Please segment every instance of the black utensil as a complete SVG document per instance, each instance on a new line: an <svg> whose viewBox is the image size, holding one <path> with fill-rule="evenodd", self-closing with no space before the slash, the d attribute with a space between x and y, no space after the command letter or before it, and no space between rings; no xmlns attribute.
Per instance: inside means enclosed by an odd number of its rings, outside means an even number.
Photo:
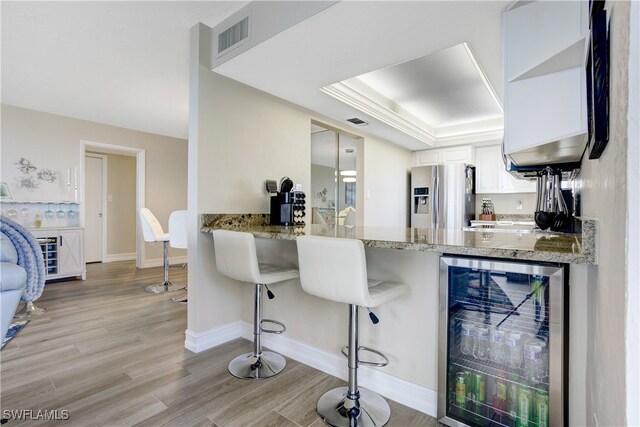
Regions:
<svg viewBox="0 0 640 427"><path fill-rule="evenodd" d="M537 211L534 218L537 225L543 230L550 228L554 223L556 217L556 213L541 211Z"/></svg>

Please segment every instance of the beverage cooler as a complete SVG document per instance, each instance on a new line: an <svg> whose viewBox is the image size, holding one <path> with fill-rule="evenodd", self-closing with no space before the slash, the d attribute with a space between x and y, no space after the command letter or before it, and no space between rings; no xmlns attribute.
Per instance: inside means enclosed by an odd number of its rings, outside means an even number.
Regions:
<svg viewBox="0 0 640 427"><path fill-rule="evenodd" d="M438 417L439 421L450 426L556 426L567 425L566 363L567 351L565 336L568 326L565 293L568 276L563 266L557 264L531 263L443 256L440 263L440 287Z"/></svg>

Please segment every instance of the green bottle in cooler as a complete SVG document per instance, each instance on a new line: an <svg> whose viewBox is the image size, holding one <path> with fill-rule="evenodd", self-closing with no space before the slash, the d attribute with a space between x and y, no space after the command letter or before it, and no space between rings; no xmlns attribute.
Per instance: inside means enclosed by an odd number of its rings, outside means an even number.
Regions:
<svg viewBox="0 0 640 427"><path fill-rule="evenodd" d="M534 421L532 417L533 409L533 394L532 389L525 385L521 385L518 392L518 410L517 427L529 427L534 426Z"/></svg>
<svg viewBox="0 0 640 427"><path fill-rule="evenodd" d="M475 412L476 407L475 402L475 383L474 378L475 378L474 374L470 371L465 371L466 377L466 409L470 411Z"/></svg>
<svg viewBox="0 0 640 427"><path fill-rule="evenodd" d="M537 389L535 394L534 415L534 422L540 427L549 427L549 400L548 393L543 389Z"/></svg>
<svg viewBox="0 0 640 427"><path fill-rule="evenodd" d="M476 406L475 410L476 414L484 417L486 416L485 403L485 378L484 374L476 372L474 375L475 397L475 402Z"/></svg>
<svg viewBox="0 0 640 427"><path fill-rule="evenodd" d="M507 388L507 410L509 421L509 426L515 427L517 423L518 407L518 396L519 386L517 382L518 378L513 374L509 375L509 380Z"/></svg>

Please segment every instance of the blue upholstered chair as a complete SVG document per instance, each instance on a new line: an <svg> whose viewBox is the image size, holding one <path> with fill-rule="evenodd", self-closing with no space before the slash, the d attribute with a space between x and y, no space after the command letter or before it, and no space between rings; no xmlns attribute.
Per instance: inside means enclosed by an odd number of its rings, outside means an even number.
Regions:
<svg viewBox="0 0 640 427"><path fill-rule="evenodd" d="M17 264L18 260L18 254L13 244L5 234L0 231L0 314L1 320L0 341L4 338L15 314L17 307L26 285L27 277L25 269Z"/></svg>

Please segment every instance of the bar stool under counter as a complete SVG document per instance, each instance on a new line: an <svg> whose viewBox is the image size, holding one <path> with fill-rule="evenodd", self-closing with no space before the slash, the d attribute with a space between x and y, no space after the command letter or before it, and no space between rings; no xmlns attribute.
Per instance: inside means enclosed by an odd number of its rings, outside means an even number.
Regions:
<svg viewBox="0 0 640 427"><path fill-rule="evenodd" d="M367 277L365 251L361 240L311 236L301 236L296 239L298 252L301 285L307 293L332 301L349 304L349 338L348 353L342 352L348 359L348 387L340 387L326 392L317 403L317 411L326 423L332 426L384 426L390 419L390 407L383 397L372 391L358 387L357 374L359 365L387 366L388 358L378 351L358 345L358 307L373 308L407 293L410 289L406 284L372 280ZM359 350L369 351L382 357L385 361L380 363L361 361L358 355ZM378 318L369 310L371 319L374 324L378 323Z"/></svg>
<svg viewBox="0 0 640 427"><path fill-rule="evenodd" d="M241 379L264 379L277 375L287 366L284 357L277 353L269 351L262 351L261 342L261 332L282 334L286 329L285 325L278 321L262 318L262 288L266 287L268 298L273 299L274 295L267 286L299 277L298 269L280 267L268 264L263 264L258 262L254 236L249 233L214 229L213 233L217 271L223 275L235 280L254 284L254 336L253 351L236 357L230 362L228 369L231 374ZM279 326L281 329L267 329L262 327L263 323L269 323Z"/></svg>

